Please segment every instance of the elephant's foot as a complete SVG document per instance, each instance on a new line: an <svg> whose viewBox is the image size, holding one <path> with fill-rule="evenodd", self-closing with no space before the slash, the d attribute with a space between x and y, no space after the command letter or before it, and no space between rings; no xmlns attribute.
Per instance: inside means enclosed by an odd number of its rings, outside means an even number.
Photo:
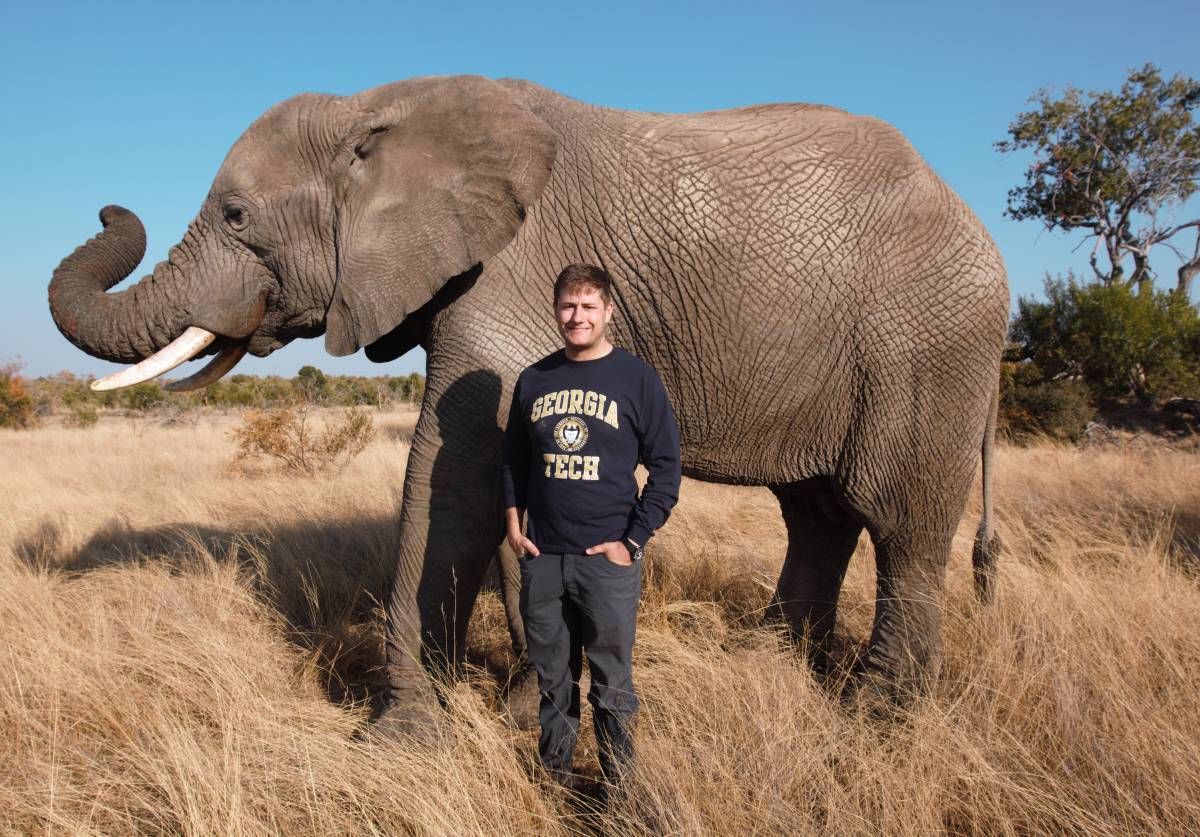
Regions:
<svg viewBox="0 0 1200 837"><path fill-rule="evenodd" d="M930 694L940 668L940 660L935 654L920 661L909 656L903 665L892 664L874 649L869 649L866 656L857 667L855 674L847 683L845 696L849 703L859 706L877 718L892 719L905 710L912 709L924 698Z"/></svg>
<svg viewBox="0 0 1200 837"><path fill-rule="evenodd" d="M815 677L819 682L826 683L837 679L844 671L843 655L835 645L835 639L832 631L822 635L814 636L809 634L805 647L806 657Z"/></svg>
<svg viewBox="0 0 1200 837"><path fill-rule="evenodd" d="M764 612L762 619L763 626L779 634L791 647L803 653L815 675L819 677L824 677L834 668L831 660L832 630L816 631L804 616L797 616L785 613L778 603L773 601Z"/></svg>
<svg viewBox="0 0 1200 837"><path fill-rule="evenodd" d="M506 713L514 726L522 730L530 730L537 729L539 725L539 716L540 694L536 671L531 664L526 663L516 668L506 698Z"/></svg>
<svg viewBox="0 0 1200 837"><path fill-rule="evenodd" d="M446 742L452 735L452 728L446 712L432 695L422 692L416 695L392 696L380 714L365 731L364 738L377 743L418 743L426 745L434 745Z"/></svg>
<svg viewBox="0 0 1200 837"><path fill-rule="evenodd" d="M444 712L439 708L429 714L414 714L409 708L389 706L382 715L372 722L365 732L365 738L374 743L392 743L396 744L413 743L431 746L446 742L451 736L451 729Z"/></svg>

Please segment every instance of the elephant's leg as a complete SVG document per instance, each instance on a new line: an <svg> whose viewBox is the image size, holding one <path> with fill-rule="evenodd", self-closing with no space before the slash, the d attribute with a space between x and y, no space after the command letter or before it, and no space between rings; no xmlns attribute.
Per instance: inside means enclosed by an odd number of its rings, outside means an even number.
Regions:
<svg viewBox="0 0 1200 837"><path fill-rule="evenodd" d="M501 433L495 422L501 387L496 374L478 370L454 378L448 385L432 377L414 435L405 478L399 557L386 609L387 708L378 723L381 733L422 732L437 722L436 697L429 675L441 676L453 671L463 658L467 623L488 564L504 535L498 472Z"/></svg>
<svg viewBox="0 0 1200 837"><path fill-rule="evenodd" d="M807 633L810 658L819 672L828 669L830 642L835 625L838 599L848 563L856 547L862 524L854 519L829 496L797 493L786 487L773 489L780 503L788 535L787 555L768 614L787 623L796 639Z"/></svg>
<svg viewBox="0 0 1200 837"><path fill-rule="evenodd" d="M861 665L859 684L864 698L884 711L888 705L902 705L928 692L940 669L940 630L944 581L953 538L964 510L978 462L979 442L983 437L991 386L977 393L964 392L958 371L926 368L919 373L884 375L885 386L877 390L848 440L847 454L842 457L843 467L836 480L843 496L865 523L874 544L876 564L876 604L871 639Z"/></svg>
<svg viewBox="0 0 1200 837"><path fill-rule="evenodd" d="M514 723L521 729L532 729L537 726L540 695L536 671L528 659L524 624L520 611L520 594L521 584L519 560L505 541L496 552L496 558L510 635L517 664L512 674L506 700L508 712Z"/></svg>
<svg viewBox="0 0 1200 837"><path fill-rule="evenodd" d="M863 510L875 547L877 576L876 607L869 647L862 664L861 686L867 699L902 705L928 692L940 669L940 628L944 582L953 538L964 509L974 474L974 451L964 443L961 451L935 456L932 444L917 447L918 453L896 459L897 476L891 479L877 473L879 489L867 500L872 511Z"/></svg>
<svg viewBox="0 0 1200 837"><path fill-rule="evenodd" d="M888 703L904 705L913 698L927 693L940 668L940 628L944 579L955 526L944 522L932 525L927 521L913 519L896 530L876 537L877 588L875 616L868 651L863 663L862 685L870 698L882 698Z"/></svg>
<svg viewBox="0 0 1200 837"><path fill-rule="evenodd" d="M496 560L501 589L509 631L515 657L519 660L523 660L526 654L526 643L523 620L520 613L520 590L521 584L519 560L505 539L496 552Z"/></svg>

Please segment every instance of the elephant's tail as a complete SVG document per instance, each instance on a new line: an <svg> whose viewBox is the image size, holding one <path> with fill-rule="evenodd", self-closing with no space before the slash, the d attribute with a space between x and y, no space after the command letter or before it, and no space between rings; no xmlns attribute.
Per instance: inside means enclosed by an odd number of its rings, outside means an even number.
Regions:
<svg viewBox="0 0 1200 837"><path fill-rule="evenodd" d="M982 515L975 539L972 554L975 587L977 596L982 603L990 603L994 596L994 585L997 560L1002 547L1001 541L995 530L993 515L993 475L994 453L999 397L999 377L991 398L981 451L982 459Z"/></svg>

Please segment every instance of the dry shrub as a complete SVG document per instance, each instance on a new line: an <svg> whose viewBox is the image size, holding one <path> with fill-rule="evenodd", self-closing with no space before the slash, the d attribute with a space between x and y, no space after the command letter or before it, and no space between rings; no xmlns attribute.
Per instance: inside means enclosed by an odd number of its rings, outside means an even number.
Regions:
<svg viewBox="0 0 1200 837"><path fill-rule="evenodd" d="M311 411L307 403L293 407L267 411L252 411L244 414L242 426L231 433L239 448L234 462L264 455L279 463L285 470L309 476L330 468L342 468L369 445L375 434L373 422L366 410L351 409L318 433L310 424Z"/></svg>
<svg viewBox="0 0 1200 837"><path fill-rule="evenodd" d="M14 362L0 365L0 428L25 429L37 426L38 420L34 400L27 391L25 382L19 373L22 364Z"/></svg>
<svg viewBox="0 0 1200 837"><path fill-rule="evenodd" d="M0 635L5 637L0 709L0 833L805 834L1200 833L1200 590L1195 572L1200 523L1200 456L1181 451L999 447L996 506L1004 542L995 607L982 610L973 599L969 556L980 501L975 497L956 538L946 584L943 670L931 697L889 721L876 721L812 676L796 648L755 624L781 562L786 538L775 499L765 490L685 482L679 508L651 544L634 664L642 705L637 732L639 768L602 816L551 787L535 764L536 732L513 729L500 713L507 629L498 595L484 592L472 622L468 656L476 664L446 689L446 735L439 744L380 746L361 741L381 662L382 596L396 557L396 501L403 482L404 446L379 443L322 481L296 480L285 469L248 482L221 475L230 446L226 423L215 418L194 427L144 427L139 438L114 421L85 432L54 427L0 437L0 495L13 498L0 525ZM841 605L838 634L852 645L869 635L875 587L870 545L864 541L851 563ZM598 773L587 704L577 767L593 779Z"/></svg>

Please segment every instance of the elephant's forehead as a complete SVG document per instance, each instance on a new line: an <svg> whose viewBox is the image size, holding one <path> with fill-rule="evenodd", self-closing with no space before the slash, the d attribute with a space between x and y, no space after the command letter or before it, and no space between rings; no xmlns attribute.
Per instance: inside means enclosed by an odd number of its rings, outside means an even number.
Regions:
<svg viewBox="0 0 1200 837"><path fill-rule="evenodd" d="M233 145L220 168L214 184L218 189L257 192L290 187L300 180L314 176L308 154L304 153L304 127L309 116L303 102L289 100L272 108L252 124Z"/></svg>

